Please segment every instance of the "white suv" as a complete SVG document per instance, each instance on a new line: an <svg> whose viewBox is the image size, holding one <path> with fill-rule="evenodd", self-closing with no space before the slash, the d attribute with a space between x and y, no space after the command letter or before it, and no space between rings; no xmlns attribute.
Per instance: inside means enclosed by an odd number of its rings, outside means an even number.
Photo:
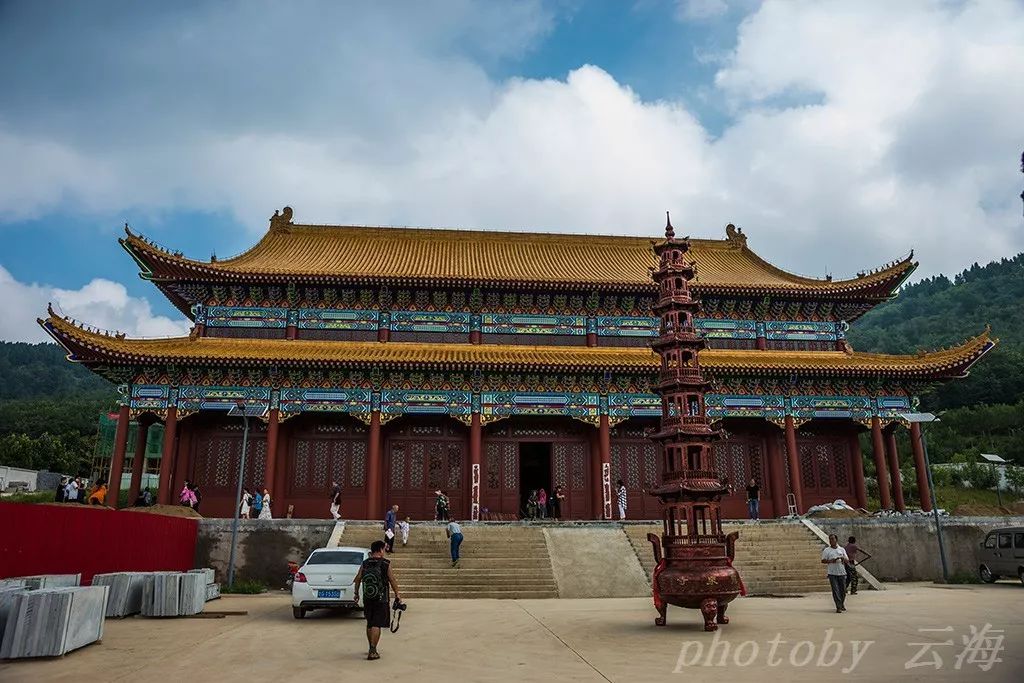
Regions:
<svg viewBox="0 0 1024 683"><path fill-rule="evenodd" d="M306 612L313 609L332 608L341 608L352 609L361 608L361 604L354 599L354 586L353 581L362 563L369 555L369 549L353 547L315 549L295 574L292 583L292 594L293 616L297 619L303 618Z"/></svg>

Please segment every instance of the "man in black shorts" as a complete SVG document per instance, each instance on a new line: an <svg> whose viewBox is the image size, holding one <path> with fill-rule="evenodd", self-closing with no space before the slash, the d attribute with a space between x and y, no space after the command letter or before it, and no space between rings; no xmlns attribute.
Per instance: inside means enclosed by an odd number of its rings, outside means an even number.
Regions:
<svg viewBox="0 0 1024 683"><path fill-rule="evenodd" d="M364 614L367 624L367 637L369 648L367 660L375 660L380 658L377 648L382 628L390 627L390 605L388 588L394 591L395 598L401 601L400 592L389 562L384 556L385 542L378 539L371 544L370 555L362 564L354 580L354 595L357 602L362 588Z"/></svg>

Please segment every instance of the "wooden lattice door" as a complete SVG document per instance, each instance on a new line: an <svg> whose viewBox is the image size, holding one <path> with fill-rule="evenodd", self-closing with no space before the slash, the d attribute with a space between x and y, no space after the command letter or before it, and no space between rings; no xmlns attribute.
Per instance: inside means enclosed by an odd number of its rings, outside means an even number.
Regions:
<svg viewBox="0 0 1024 683"><path fill-rule="evenodd" d="M465 503L467 442L465 432L451 423L403 423L387 437L387 463L385 501L386 506L398 504L400 518L408 516L415 520L435 518L435 490L444 490L449 499L451 515L460 519L467 517L467 507Z"/></svg>
<svg viewBox="0 0 1024 683"><path fill-rule="evenodd" d="M660 500L646 493L660 482L661 469L658 446L644 436L643 430L639 428L623 428L612 431L610 449L613 516L618 519L616 492L617 482L621 478L627 489L627 519L640 519L655 520L661 517Z"/></svg>
<svg viewBox="0 0 1024 683"><path fill-rule="evenodd" d="M504 440L486 441L481 464L481 519L518 519L520 497L519 482L518 446L514 441Z"/></svg>
<svg viewBox="0 0 1024 683"><path fill-rule="evenodd" d="M224 425L215 427L199 429L192 441L191 473L189 479L198 485L204 498L226 498L233 501L237 491L239 469L243 438L242 425ZM251 489L264 486L264 472L266 457L266 433L263 424L251 419L245 466L242 485ZM174 502L177 502L178 491L174 491Z"/></svg>
<svg viewBox="0 0 1024 683"><path fill-rule="evenodd" d="M563 519L587 519L591 518L591 479L588 466L590 455L588 442L580 440L560 440L552 443L552 486L561 485L566 498L563 504L562 515ZM602 484L598 481L592 483L597 488Z"/></svg>

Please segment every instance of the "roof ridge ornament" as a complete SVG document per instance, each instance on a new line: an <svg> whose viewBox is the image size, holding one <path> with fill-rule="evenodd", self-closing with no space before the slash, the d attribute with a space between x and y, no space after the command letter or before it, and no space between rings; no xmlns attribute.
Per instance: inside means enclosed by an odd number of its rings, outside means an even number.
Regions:
<svg viewBox="0 0 1024 683"><path fill-rule="evenodd" d="M285 206L280 212L275 210L274 214L270 219L270 231L276 231L278 230L287 232L290 227L295 224L292 223L293 211L290 206Z"/></svg>
<svg viewBox="0 0 1024 683"><path fill-rule="evenodd" d="M670 215L669 211L666 211L666 219L665 236L667 240L672 240L675 236L675 232L670 220Z"/></svg>
<svg viewBox="0 0 1024 683"><path fill-rule="evenodd" d="M726 240L735 246L744 247L746 246L747 238L742 232L742 228L737 228L734 224L730 223L726 225Z"/></svg>

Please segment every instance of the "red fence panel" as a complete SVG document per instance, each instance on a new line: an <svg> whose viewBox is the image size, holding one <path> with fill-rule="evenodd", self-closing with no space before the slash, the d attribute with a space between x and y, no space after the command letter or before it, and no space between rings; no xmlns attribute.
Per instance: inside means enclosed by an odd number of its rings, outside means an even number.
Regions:
<svg viewBox="0 0 1024 683"><path fill-rule="evenodd" d="M0 578L49 573L81 573L83 586L88 584L94 574L121 571L183 571L193 568L199 520L136 512L120 511L69 504L61 505L44 505L0 502Z"/></svg>

